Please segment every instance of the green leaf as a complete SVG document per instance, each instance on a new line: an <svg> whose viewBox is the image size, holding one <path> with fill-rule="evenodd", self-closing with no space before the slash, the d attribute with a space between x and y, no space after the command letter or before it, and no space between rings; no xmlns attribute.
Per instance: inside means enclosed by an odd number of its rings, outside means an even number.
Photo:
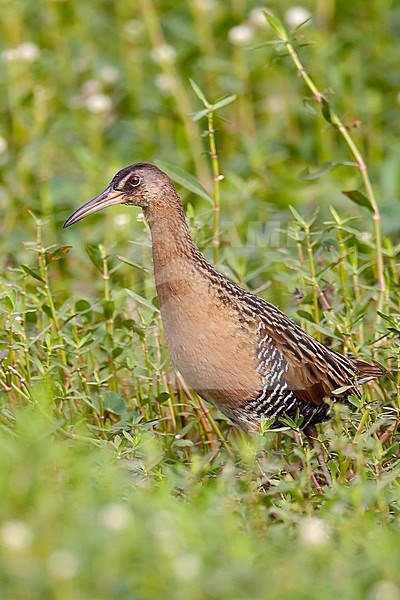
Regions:
<svg viewBox="0 0 400 600"><path fill-rule="evenodd" d="M250 51L260 49L269 46L276 46L282 43L281 40L271 40L265 42L253 45L246 49Z"/></svg>
<svg viewBox="0 0 400 600"><path fill-rule="evenodd" d="M201 89L198 85L194 80L190 79L190 83L195 93L201 101L202 101L206 108L210 108L210 103L209 103Z"/></svg>
<svg viewBox="0 0 400 600"><path fill-rule="evenodd" d="M193 121L197 122L198 121L209 114L210 110L208 109L204 109L194 114L193 119Z"/></svg>
<svg viewBox="0 0 400 600"><path fill-rule="evenodd" d="M183 169L165 161L156 161L156 164L163 170L175 181L181 185L186 189L196 194L201 197L212 205L214 204L213 198L210 195L195 177Z"/></svg>
<svg viewBox="0 0 400 600"><path fill-rule="evenodd" d="M37 280L43 282L41 283L45 283L45 282L42 277L41 277L32 270L32 269L25 265L21 265L22 269L28 274L30 275Z"/></svg>
<svg viewBox="0 0 400 600"><path fill-rule="evenodd" d="M142 305L151 310L158 313L160 311L159 310L153 303L137 294L131 290L127 288L125 290L128 294L130 296L137 302Z"/></svg>
<svg viewBox="0 0 400 600"><path fill-rule="evenodd" d="M102 273L103 271L103 261L99 247L94 245L88 244L84 246L84 248L89 258L95 267Z"/></svg>
<svg viewBox="0 0 400 600"><path fill-rule="evenodd" d="M53 319L53 315L51 309L46 303L42 304L42 309L45 314L51 319Z"/></svg>
<svg viewBox="0 0 400 600"><path fill-rule="evenodd" d="M303 218L293 206L289 205L289 208L297 222L304 227L308 226L307 225L307 223Z"/></svg>
<svg viewBox="0 0 400 600"><path fill-rule="evenodd" d="M237 94L233 94L219 100L213 105L213 109L214 111L229 105L230 104L234 102L237 98Z"/></svg>
<svg viewBox="0 0 400 600"><path fill-rule="evenodd" d="M103 406L106 411L111 412L117 415L121 415L125 411L127 407L125 402L122 396L113 391L105 391L103 394Z"/></svg>
<svg viewBox="0 0 400 600"><path fill-rule="evenodd" d="M332 113L329 102L323 96L322 101L322 114L326 121L330 123L332 125L334 124L332 120Z"/></svg>
<svg viewBox="0 0 400 600"><path fill-rule="evenodd" d="M352 190L350 191L342 191L343 195L344 195L350 199L355 203L366 208L371 212L375 212L368 198L358 190Z"/></svg>
<svg viewBox="0 0 400 600"><path fill-rule="evenodd" d="M123 349L119 347L117 347L113 349L111 355L113 359L115 359L119 357L123 352Z"/></svg>
<svg viewBox="0 0 400 600"><path fill-rule="evenodd" d="M377 311L379 316L384 320L392 325L396 328L398 328L398 325L400 325L400 316L395 316L394 318L389 315L383 313L379 311Z"/></svg>
<svg viewBox="0 0 400 600"><path fill-rule="evenodd" d="M263 11L266 18L269 24L281 40L285 41L289 40L288 39L287 33L282 23L279 19L269 12L267 11Z"/></svg>
<svg viewBox="0 0 400 600"><path fill-rule="evenodd" d="M302 310L298 310L297 312L298 316L305 319L310 322L315 323L315 320L312 314L307 311Z"/></svg>
<svg viewBox="0 0 400 600"><path fill-rule="evenodd" d="M300 23L294 27L290 30L290 34L292 35L298 32L298 30L302 28L303 27L312 20L312 17L310 16ZM304 45L309 44L314 42L305 42L307 43L302 45Z"/></svg>
<svg viewBox="0 0 400 600"><path fill-rule="evenodd" d="M160 392L162 393L158 394L157 399L156 397L157 402L162 403L160 404L167 402L170 398L170 394L166 392Z"/></svg>
<svg viewBox="0 0 400 600"><path fill-rule="evenodd" d="M5 301L7 308L10 312L13 312L15 307L15 303L13 299L9 296L5 296Z"/></svg>
<svg viewBox="0 0 400 600"><path fill-rule="evenodd" d="M115 308L115 304L113 300L103 300L102 302L103 312L105 319L111 319L113 315Z"/></svg>
<svg viewBox="0 0 400 600"><path fill-rule="evenodd" d="M350 161L336 160L338 161L328 161L321 164L322 168L315 172L310 172L308 167L300 173L299 178L305 181L312 181L320 178L327 174L339 166L349 166L356 167L357 163Z"/></svg>
<svg viewBox="0 0 400 600"><path fill-rule="evenodd" d="M146 268L139 264L129 260L126 258L119 255L117 257L121 262L130 266L146 273L150 273L149 269Z"/></svg>
<svg viewBox="0 0 400 600"><path fill-rule="evenodd" d="M347 386L343 386L339 388L332 390L332 394L336 395L334 396L339 396L344 394L346 392L353 388L353 386L349 385Z"/></svg>
<svg viewBox="0 0 400 600"><path fill-rule="evenodd" d="M62 259L65 255L69 253L72 247L73 246L59 246L54 252L50 253L46 253L46 264L48 264L51 262L56 262Z"/></svg>
<svg viewBox="0 0 400 600"><path fill-rule="evenodd" d="M91 304L85 299L80 299L76 301L75 306L75 310L80 313L82 313L87 312L91 310Z"/></svg>

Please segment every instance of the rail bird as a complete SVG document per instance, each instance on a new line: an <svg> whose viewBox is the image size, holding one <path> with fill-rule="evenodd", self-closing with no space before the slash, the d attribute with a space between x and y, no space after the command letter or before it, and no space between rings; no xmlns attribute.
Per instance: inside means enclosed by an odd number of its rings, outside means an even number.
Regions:
<svg viewBox="0 0 400 600"><path fill-rule="evenodd" d="M250 431L259 429L261 418L279 419L286 415L294 420L300 414L308 431L317 423L328 419L330 407L326 400L345 402L349 395L361 395L358 386L381 375L381 368L358 359L345 356L329 348L310 335L274 305L235 284L215 269L198 250L191 236L184 214L181 201L169 177L153 164L137 163L120 170L103 192L76 210L63 225L67 227L106 207L117 204L140 206L150 227L155 281L166 341L174 365L192 389L219 409L241 428ZM343 388L342 393L332 394L338 388Z"/></svg>

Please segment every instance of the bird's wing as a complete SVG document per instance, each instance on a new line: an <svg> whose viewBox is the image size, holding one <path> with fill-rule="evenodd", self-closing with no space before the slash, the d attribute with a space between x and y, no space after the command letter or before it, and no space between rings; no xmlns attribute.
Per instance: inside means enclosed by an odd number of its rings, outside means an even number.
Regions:
<svg viewBox="0 0 400 600"><path fill-rule="evenodd" d="M260 328L259 356L260 364L259 371L263 378L265 385L272 387L280 380L280 385L286 384L286 389L293 391L294 395L301 400L318 405L322 404L325 398L330 396L333 390L343 387L350 387L342 393L343 398L350 393L359 393L353 386L357 384L357 366L353 361L329 349L304 331L295 323L279 312L279 318L272 323L269 319L261 323Z"/></svg>

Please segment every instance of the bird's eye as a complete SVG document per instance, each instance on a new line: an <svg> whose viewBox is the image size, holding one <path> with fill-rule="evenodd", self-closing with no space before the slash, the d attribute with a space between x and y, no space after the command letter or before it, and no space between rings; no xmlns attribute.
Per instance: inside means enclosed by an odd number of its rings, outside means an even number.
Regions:
<svg viewBox="0 0 400 600"><path fill-rule="evenodd" d="M141 182L141 177L134 175L133 175L127 182L129 186L133 187L137 187Z"/></svg>

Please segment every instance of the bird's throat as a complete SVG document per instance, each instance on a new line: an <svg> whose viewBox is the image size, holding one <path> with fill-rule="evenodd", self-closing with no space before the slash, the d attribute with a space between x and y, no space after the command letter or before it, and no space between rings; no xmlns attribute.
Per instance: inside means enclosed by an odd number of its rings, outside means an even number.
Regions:
<svg viewBox="0 0 400 600"><path fill-rule="evenodd" d="M199 252L193 241L182 210L178 207L168 207L162 215L157 215L158 218L148 218L152 239L152 247L155 281L159 298L160 304L169 299L173 296L179 298L190 293L194 293L199 284L198 280L201 276L196 266Z"/></svg>

